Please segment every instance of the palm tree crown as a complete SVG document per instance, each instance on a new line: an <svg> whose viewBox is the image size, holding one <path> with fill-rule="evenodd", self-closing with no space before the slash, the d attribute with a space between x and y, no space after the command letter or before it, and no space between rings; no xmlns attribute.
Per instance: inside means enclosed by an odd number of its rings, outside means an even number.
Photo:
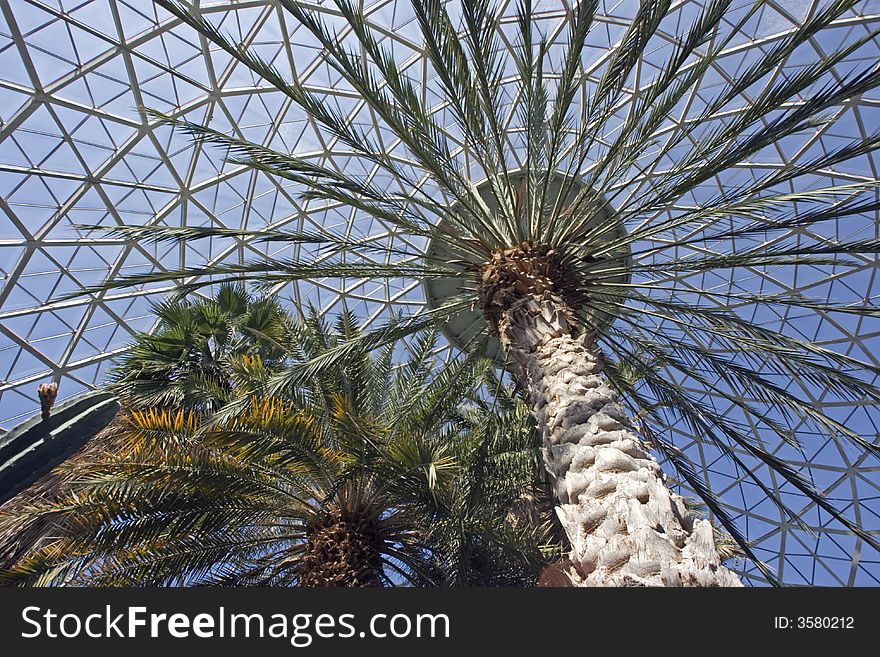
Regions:
<svg viewBox="0 0 880 657"><path fill-rule="evenodd" d="M229 37L201 14L174 0L155 0L288 97L360 162L370 164L406 191L390 191L373 177L326 166L197 124L154 113L154 117L229 150L229 160L301 186L303 198L345 205L412 238L404 246L338 231L243 231L214 228L117 227L112 231L128 238L163 241L232 237L303 245L303 256L120 277L96 287L95 291L172 280L194 286L246 279L268 285L313 278L412 279L447 290L430 308L368 331L272 381L273 390L327 371L354 348L375 347L428 327L448 326L474 310L483 317L480 332L456 335L466 349L488 348L490 337L500 341L513 371L526 386L545 438L545 457L559 485L560 509L571 506L573 528L590 525L583 497L594 470L654 472L645 447L663 455L770 580L774 579L675 439L681 426L747 476L794 526L807 526L767 478L782 480L874 550L879 539L826 499L797 465L805 437L819 434L877 455L877 441L809 403L814 389L842 404L880 401L877 366L821 345L784 323L776 329L760 318L794 308L804 315L876 317L870 301L837 304L822 287L811 297L715 283L751 272L785 272L807 267L833 275L877 254L877 239L854 231L806 243L803 235L845 218L855 225L878 208L875 179L820 186L808 184L812 177L860 158L880 146L880 134L852 140L752 179L737 179L736 168L787 141L832 124L834 109L880 86L877 63L839 72L878 31L860 33L820 60L808 62L794 76L773 73L857 3L837 0L819 6L756 59L699 94L695 93L765 2L735 8L730 0L711 1L687 19L669 0L644 1L596 76L585 76L582 63L599 2L584 0L567 12L567 44L551 48L532 2L522 0L511 18L487 0L466 0L455 7L433 0L412 2L440 105L430 107L392 52L351 1L336 0L332 21L295 0L279 0L279 5L326 54L325 62L395 140L394 148L345 119L344 112ZM653 578L653 562L614 562L618 543L593 532L579 554L580 578L632 567L633 582ZM635 72L647 65L659 31L669 20L679 21L679 35L635 94L628 88ZM670 131L669 118L685 104L692 118ZM608 434L595 444L582 443L589 428ZM700 531L685 519L680 531L697 542ZM636 423L617 411L620 391ZM711 400L722 400L731 412L717 412ZM575 431L560 439L553 423ZM562 376L556 356L572 367ZM467 144L467 162L455 144ZM440 112L456 134L440 124ZM723 182L710 193L707 181Z"/></svg>

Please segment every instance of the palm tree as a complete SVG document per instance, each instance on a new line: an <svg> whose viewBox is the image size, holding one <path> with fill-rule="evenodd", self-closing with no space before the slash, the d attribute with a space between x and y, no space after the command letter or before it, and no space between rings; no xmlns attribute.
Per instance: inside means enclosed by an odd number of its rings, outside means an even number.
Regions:
<svg viewBox="0 0 880 657"><path fill-rule="evenodd" d="M55 539L45 540L7 569L2 578L6 583L46 585L186 585L191 584L336 586L492 584L531 584L552 550L542 530L509 515L514 500L533 491L539 442L529 426L527 412L500 386L502 413L485 413L486 394L469 399L483 380L498 384L479 359L464 359L434 378L436 336L428 333L413 341L410 361L394 364L394 343L374 357L363 350L350 353L335 370L275 397L256 392L271 374L257 355L242 355L235 387L246 390L239 403L225 408L209 423L200 413L183 409L135 409L127 415L113 451L66 463L68 488L16 511L15 523L24 518L52 526ZM343 339L357 336L350 314L340 317L334 334L314 315L295 333L300 355L319 356Z"/></svg>
<svg viewBox="0 0 880 657"><path fill-rule="evenodd" d="M137 334L127 354L112 369L110 387L129 409L157 407L194 410L210 414L233 396L231 367L237 356L258 356L266 364L279 363L285 353L285 345L292 321L278 301L270 297L252 298L240 284L220 285L213 298L188 299L173 298L152 305L152 311L159 320L153 331Z"/></svg>
<svg viewBox="0 0 880 657"><path fill-rule="evenodd" d="M313 277L422 280L431 301L424 311L377 327L279 380L277 386L326 370L355 345L377 346L428 327L446 326L451 339L467 350L487 343L472 332L454 330L477 308L484 321L480 332L499 340L508 366L524 388L543 438L545 460L571 547L569 576L575 584L645 586L740 585L738 577L722 566L709 522L694 518L667 484L650 448L664 456L770 581L774 580L686 455L676 449L666 427L686 426L767 494L794 527L806 525L760 473L769 471L876 550L880 542L834 506L771 443L802 449L794 426L878 454L877 446L811 404L785 381L795 380L843 402L880 399L872 380L879 368L757 320L766 309L795 308L804 313L873 316L878 312L869 302L841 305L821 297L714 289L709 276L693 277L685 290L675 284L679 274L803 267L852 268L851 257L877 254L877 239L837 235L807 248L799 241L806 230L878 210L875 180L811 188L810 177L863 156L880 146L880 135L842 142L834 148L749 180L734 178L737 166L789 139L829 124L828 111L880 86L880 65L840 74L836 68L878 34L865 32L792 75L776 75L778 68L857 3L853 0L834 0L808 13L801 23L698 97L695 90L764 4L761 0L737 13L729 0L708 0L690 19L668 0L645 0L596 75L586 78L581 64L598 5L597 0L582 0L567 13L568 43L551 49L529 0L521 0L508 21L491 0L412 1L439 106L431 107L354 2L342 0L320 14L294 0L278 0L284 13L324 50L326 64L375 116L385 136L364 131L331 102L232 40L197 10L174 0L155 1L285 95L359 162L383 174L378 178L341 170L156 112L152 116L229 150L229 160L300 186L303 198L344 204L412 239L388 243L335 231L234 230L217 228L117 227L112 232L132 239L178 241L221 236L322 246L326 257L263 260L116 278L95 291L172 280L192 288L220 281L250 280L269 286ZM675 43L653 55L658 29L666 18L683 26ZM693 118L669 131L670 118L685 104ZM717 412L700 389L728 403L736 415ZM636 194L624 195L631 181L651 178ZM621 377L635 371L641 383L628 390ZM638 68L641 87L632 93L628 86ZM399 181L400 194L376 180ZM712 193L704 185L713 180L727 181ZM512 42L513 61L503 58L506 42ZM466 163L455 148L466 144ZM394 152L381 146L394 138Z"/></svg>
<svg viewBox="0 0 880 657"><path fill-rule="evenodd" d="M153 331L136 334L128 350L111 371L109 387L127 410L157 408L192 411L202 414L210 414L234 397L237 371L242 369L242 359L259 358L264 367L280 366L286 355L287 345L292 329L292 320L279 303L270 297L254 298L246 292L243 285L220 285L213 298L169 299L151 306L158 321ZM2 506L2 513L8 518L0 539L0 568L12 563L25 551L42 540L47 531L51 533L51 524L42 519L26 522L27 513L17 513L42 498L55 496L68 485L62 472L49 471L28 489ZM120 415L96 435L91 436L72 458L72 464L90 461L102 454L124 449L126 441L120 431ZM67 467L67 474L76 474L76 467Z"/></svg>

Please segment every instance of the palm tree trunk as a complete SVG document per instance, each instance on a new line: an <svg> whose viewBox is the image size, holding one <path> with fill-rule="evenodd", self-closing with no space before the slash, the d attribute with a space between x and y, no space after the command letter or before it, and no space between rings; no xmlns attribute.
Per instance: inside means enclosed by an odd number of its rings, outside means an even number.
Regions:
<svg viewBox="0 0 880 657"><path fill-rule="evenodd" d="M527 295L514 302L501 316L497 326L500 338L528 392L543 437L545 464L554 481L558 504L556 511L571 543L572 582L579 586L743 586L737 576L721 564L710 522L690 516L682 499L667 487L657 461L644 448L629 423L615 393L602 374L602 356L591 334L574 337L568 303L546 291L542 296Z"/></svg>
<svg viewBox="0 0 880 657"><path fill-rule="evenodd" d="M328 512L320 517L314 526L309 529L306 550L298 566L298 584L303 587L381 587L383 567L379 542L382 538L368 525L360 525L337 510Z"/></svg>

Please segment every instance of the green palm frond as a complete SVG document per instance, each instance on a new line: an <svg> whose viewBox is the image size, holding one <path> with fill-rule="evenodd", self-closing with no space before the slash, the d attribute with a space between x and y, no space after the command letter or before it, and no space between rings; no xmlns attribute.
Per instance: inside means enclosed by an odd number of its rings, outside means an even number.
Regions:
<svg viewBox="0 0 880 657"><path fill-rule="evenodd" d="M290 328L286 313L275 299L251 297L240 284L219 285L214 298L190 298L182 300L166 300L152 305L158 321L154 331L137 335L129 351L114 368L111 374L111 386L130 408L160 407L198 409L206 412L215 411L233 398L233 363L241 364L240 358L249 355L270 366L280 361Z"/></svg>

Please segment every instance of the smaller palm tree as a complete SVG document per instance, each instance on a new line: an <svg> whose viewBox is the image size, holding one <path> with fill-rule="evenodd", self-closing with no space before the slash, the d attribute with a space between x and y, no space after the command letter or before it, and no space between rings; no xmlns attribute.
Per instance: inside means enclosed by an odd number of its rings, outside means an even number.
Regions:
<svg viewBox="0 0 880 657"><path fill-rule="evenodd" d="M159 323L152 332L138 334L129 352L113 370L110 386L128 408L147 408L155 406L211 412L233 397L231 365L236 356L257 354L265 364L280 363L285 353L284 344L291 329L291 320L281 305L270 296L254 298L240 285L222 284L213 298L185 299L172 299L153 304L152 309Z"/></svg>
<svg viewBox="0 0 880 657"><path fill-rule="evenodd" d="M124 419L117 449L91 461L68 463L70 489L53 499L36 502L23 514L56 524L58 539L39 546L2 575L7 584L157 585L210 584L241 585L357 586L483 584L530 585L555 550L531 517L510 512L517 500L533 498L539 440L528 424L528 412L487 370L487 362L473 358L457 361L434 376L436 334L421 335L409 347L410 360L395 365L395 355L404 345L389 345L374 356L365 349L347 354L337 370L271 395L262 389L272 376L258 354L235 356L230 387L243 394L209 419L192 410L134 409ZM332 332L313 314L295 333L298 359L319 357L359 334L350 315L343 315ZM491 402L485 388L491 384L501 393Z"/></svg>
<svg viewBox="0 0 880 657"><path fill-rule="evenodd" d="M110 387L127 409L165 408L173 411L184 409L208 415L233 397L237 371L241 371L243 355L257 356L266 367L282 365L286 354L285 343L291 334L293 321L281 305L271 297L253 297L240 285L220 285L212 298L170 299L152 306L158 321L153 332L137 333L126 355L112 368ZM51 535L52 524L44 519L27 523L28 514L21 511L40 499L57 496L68 484L65 477L78 474L78 464L124 448L126 437L119 418L87 441L67 470L53 470L2 507L6 521L0 529L0 567L13 563L31 546L42 543L47 532ZM54 399L53 383L40 388L44 420Z"/></svg>

